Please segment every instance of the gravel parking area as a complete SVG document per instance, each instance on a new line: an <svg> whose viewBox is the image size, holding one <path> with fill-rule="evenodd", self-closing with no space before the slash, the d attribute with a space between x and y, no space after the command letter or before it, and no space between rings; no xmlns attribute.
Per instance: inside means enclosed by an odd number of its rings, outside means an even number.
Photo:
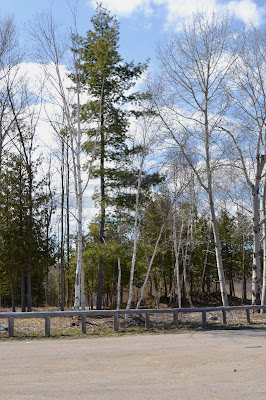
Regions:
<svg viewBox="0 0 266 400"><path fill-rule="evenodd" d="M1 356L0 377L1 386L0 399L7 400L18 400L22 399L37 400L47 399L70 400L77 398L83 400L134 400L177 400L214 399L225 400L230 399L266 400L266 386L264 380L266 365L266 330L262 329L233 331L216 331L181 333L159 335L147 334L132 336L56 340L50 339L23 341L0 341L0 352Z"/></svg>

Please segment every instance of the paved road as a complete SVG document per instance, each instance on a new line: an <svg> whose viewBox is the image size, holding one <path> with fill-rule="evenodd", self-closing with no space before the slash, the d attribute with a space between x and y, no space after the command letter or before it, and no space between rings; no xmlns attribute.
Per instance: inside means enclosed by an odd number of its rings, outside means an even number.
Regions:
<svg viewBox="0 0 266 400"><path fill-rule="evenodd" d="M0 400L18 400L22 399L33 400L53 399L60 400L165 400L208 400L213 399L225 400L229 399L240 400L266 400L266 330L220 331L157 335L145 335L92 339L54 340L35 340L28 342L0 342Z"/></svg>

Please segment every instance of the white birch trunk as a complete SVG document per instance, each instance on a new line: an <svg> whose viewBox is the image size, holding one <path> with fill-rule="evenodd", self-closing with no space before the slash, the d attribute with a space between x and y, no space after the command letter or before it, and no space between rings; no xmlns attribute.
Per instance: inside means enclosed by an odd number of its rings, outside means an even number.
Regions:
<svg viewBox="0 0 266 400"><path fill-rule="evenodd" d="M254 183L250 180L243 153L238 143L231 132L227 130L238 150L245 177L248 184L252 191L252 206L253 228L253 249L252 272L252 305L260 304L261 286L260 280L261 278L260 241L260 228L261 224L260 217L260 212L259 208L260 204L260 186L262 177L262 173L264 168L266 159L264 154L260 156L260 146L261 136L259 139L257 145L256 165L255 174L255 179Z"/></svg>
<svg viewBox="0 0 266 400"><path fill-rule="evenodd" d="M266 305L266 178L264 181L263 191L262 206L262 221L263 237L262 241L263 249L263 270L262 289L261 305ZM263 312L266 312L264 309Z"/></svg>
<svg viewBox="0 0 266 400"><path fill-rule="evenodd" d="M74 309L79 309L80 303L83 310L85 306L84 287L84 274L82 271L82 236L83 228L82 199L83 193L88 183L82 188L81 171L81 162L80 158L81 148L80 97L79 64L79 51L78 44L75 37L78 37L75 12L73 15L75 27L75 32L72 36L72 43L75 80L75 91L77 98L76 116L77 120L76 125L72 113L72 108L67 93L68 89L65 89L64 80L61 74L61 67L64 63L62 62L65 50L65 43L61 42L60 36L57 36L57 27L51 15L41 17L37 20L36 31L32 30L32 33L38 43L44 57L45 62L43 64L45 72L46 81L54 88L59 97L58 101L55 95L54 98L60 106L67 125L70 141L70 147L72 155L73 170L73 174L75 190L77 217L76 215L77 225L77 261L75 285L75 296ZM91 164L94 158L95 149L93 150L90 166L91 170ZM54 68L56 79L51 71L51 66L55 67ZM50 119L49 114L47 116L54 128L54 123ZM90 176L89 172L88 181Z"/></svg>
<svg viewBox="0 0 266 400"><path fill-rule="evenodd" d="M261 290L261 269L260 246L260 225L261 227L260 218L260 194L259 192L262 175L263 169L265 165L265 155L261 155L257 154L256 174L255 185L250 185L252 189L252 203L253 225L253 251L252 274L252 305L260 304Z"/></svg>
<svg viewBox="0 0 266 400"><path fill-rule="evenodd" d="M207 183L208 181L207 190L208 196L210 209L211 219L214 237L216 260L219 281L220 285L220 289L223 307L228 306L228 299L226 287L226 283L224 273L221 251L221 246L220 239L215 211L213 195L212 170L210 158L210 137L208 115L208 92L206 89L205 98L205 108L204 112L205 120L205 145L206 163Z"/></svg>
<svg viewBox="0 0 266 400"><path fill-rule="evenodd" d="M200 285L198 291L198 295L197 299L199 300L201 291L202 291L203 282L205 274L207 263L209 251L210 240L211 228L210 226L208 237L206 253L205 257L203 270Z"/></svg>
<svg viewBox="0 0 266 400"><path fill-rule="evenodd" d="M224 273L222 259L221 250L221 246L216 217L214 210L213 204L210 199L212 225L214 237L215 247L216 260L217 264L218 278L219 279L221 295L223 306L228 306L228 302L226 286Z"/></svg>
<svg viewBox="0 0 266 400"><path fill-rule="evenodd" d="M187 233L187 240L186 242L185 255L182 251L183 255L183 269L184 281L186 293L189 303L190 307L193 307L192 301L191 297L189 293L189 289L187 279L187 268L186 270L187 263L188 245L188 239L190 235L190 231L191 227L190 224L191 222L189 221Z"/></svg>
<svg viewBox="0 0 266 400"><path fill-rule="evenodd" d="M261 273L260 252L260 226L259 203L259 186L260 185L256 184L252 191L252 196L253 202L252 206L253 220L253 249L252 272L252 304L254 305L259 304L260 300L261 289L260 278Z"/></svg>
<svg viewBox="0 0 266 400"><path fill-rule="evenodd" d="M183 217L182 220L180 231L178 247L177 246L176 226L176 210L174 213L173 236L174 242L175 262L175 272L177 284L178 296L178 307L180 308L182 307L181 292L180 276L179 267L179 257L180 253L181 245L183 230Z"/></svg>
<svg viewBox="0 0 266 400"><path fill-rule="evenodd" d="M75 76L76 80L77 102L77 139L76 162L76 169L77 175L75 180L76 182L76 199L78 211L77 222L77 265L76 269L75 292L74 310L78 310L81 304L83 310L85 307L84 282L84 276L82 272L82 249L83 251L82 233L83 229L82 222L83 217L82 212L83 212L82 197L83 192L82 190L81 167L80 157L81 149L81 137L80 114L80 90L78 72L78 65L75 61Z"/></svg>
<svg viewBox="0 0 266 400"><path fill-rule="evenodd" d="M139 205L140 195L141 183L141 179L145 156L143 150L140 168L138 178L137 192L136 197L135 218L134 225L133 250L131 266L130 274L129 289L129 294L128 298L127 307L126 309L130 309L132 301L133 291L134 270L136 261L137 245L139 233L138 220L139 211L140 203Z"/></svg>

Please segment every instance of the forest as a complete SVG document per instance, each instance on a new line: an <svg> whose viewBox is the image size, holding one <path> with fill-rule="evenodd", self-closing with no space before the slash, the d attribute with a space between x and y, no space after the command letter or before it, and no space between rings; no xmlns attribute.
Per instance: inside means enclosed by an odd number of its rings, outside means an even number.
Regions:
<svg viewBox="0 0 266 400"><path fill-rule="evenodd" d="M158 67L152 70L148 60L144 63L124 60L119 51L119 21L99 3L85 37L78 34L78 24L73 15L73 28L65 32L50 13L41 13L27 28L27 40L31 48L28 55L20 45L17 28L12 16L0 17L0 307L31 311L33 307L56 306L62 308L84 309L158 307L163 303L171 307L217 304L266 304L266 27L235 25L228 14L198 13L183 21L183 29L174 32L157 46ZM46 136L51 138L47 145Z"/></svg>

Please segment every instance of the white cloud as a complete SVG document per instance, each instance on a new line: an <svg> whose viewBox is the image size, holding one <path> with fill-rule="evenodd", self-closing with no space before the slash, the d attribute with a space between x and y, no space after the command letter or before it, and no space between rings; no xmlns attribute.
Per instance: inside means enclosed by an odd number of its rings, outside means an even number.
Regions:
<svg viewBox="0 0 266 400"><path fill-rule="evenodd" d="M259 25L262 21L262 18L265 14L265 7L263 7L259 8L252 0L242 0L240 1L230 1L227 5L230 12L237 18L247 23L253 22L255 25Z"/></svg>
<svg viewBox="0 0 266 400"><path fill-rule="evenodd" d="M105 7L113 13L123 16L128 16L137 11L142 11L146 14L150 14L152 12L150 6L150 0L102 0L102 3L104 7ZM97 0L90 0L89 4L94 6L95 7L97 3Z"/></svg>
<svg viewBox="0 0 266 400"><path fill-rule="evenodd" d="M162 5L166 7L167 11L167 25L171 25L176 22L179 18L187 17L193 13L200 11L204 11L202 12L209 11L207 12L214 10L216 6L216 0L191 0L187 1L181 0L153 0L154 3L158 5Z"/></svg>
<svg viewBox="0 0 266 400"><path fill-rule="evenodd" d="M188 16L197 11L210 12L216 9L222 11L227 9L233 14L235 18L242 20L244 23L248 23L252 22L257 25L261 24L263 16L266 14L266 7L259 7L254 0L235 0L231 1L215 0L190 0L186 1L182 0L102 0L103 5L113 13L122 16L127 16L127 17L136 12L143 12L147 15L152 14L154 6L160 6L166 9L167 13L166 18L166 26L168 27L177 23L180 18L188 17ZM90 5L96 6L96 0L91 0L87 3Z"/></svg>

